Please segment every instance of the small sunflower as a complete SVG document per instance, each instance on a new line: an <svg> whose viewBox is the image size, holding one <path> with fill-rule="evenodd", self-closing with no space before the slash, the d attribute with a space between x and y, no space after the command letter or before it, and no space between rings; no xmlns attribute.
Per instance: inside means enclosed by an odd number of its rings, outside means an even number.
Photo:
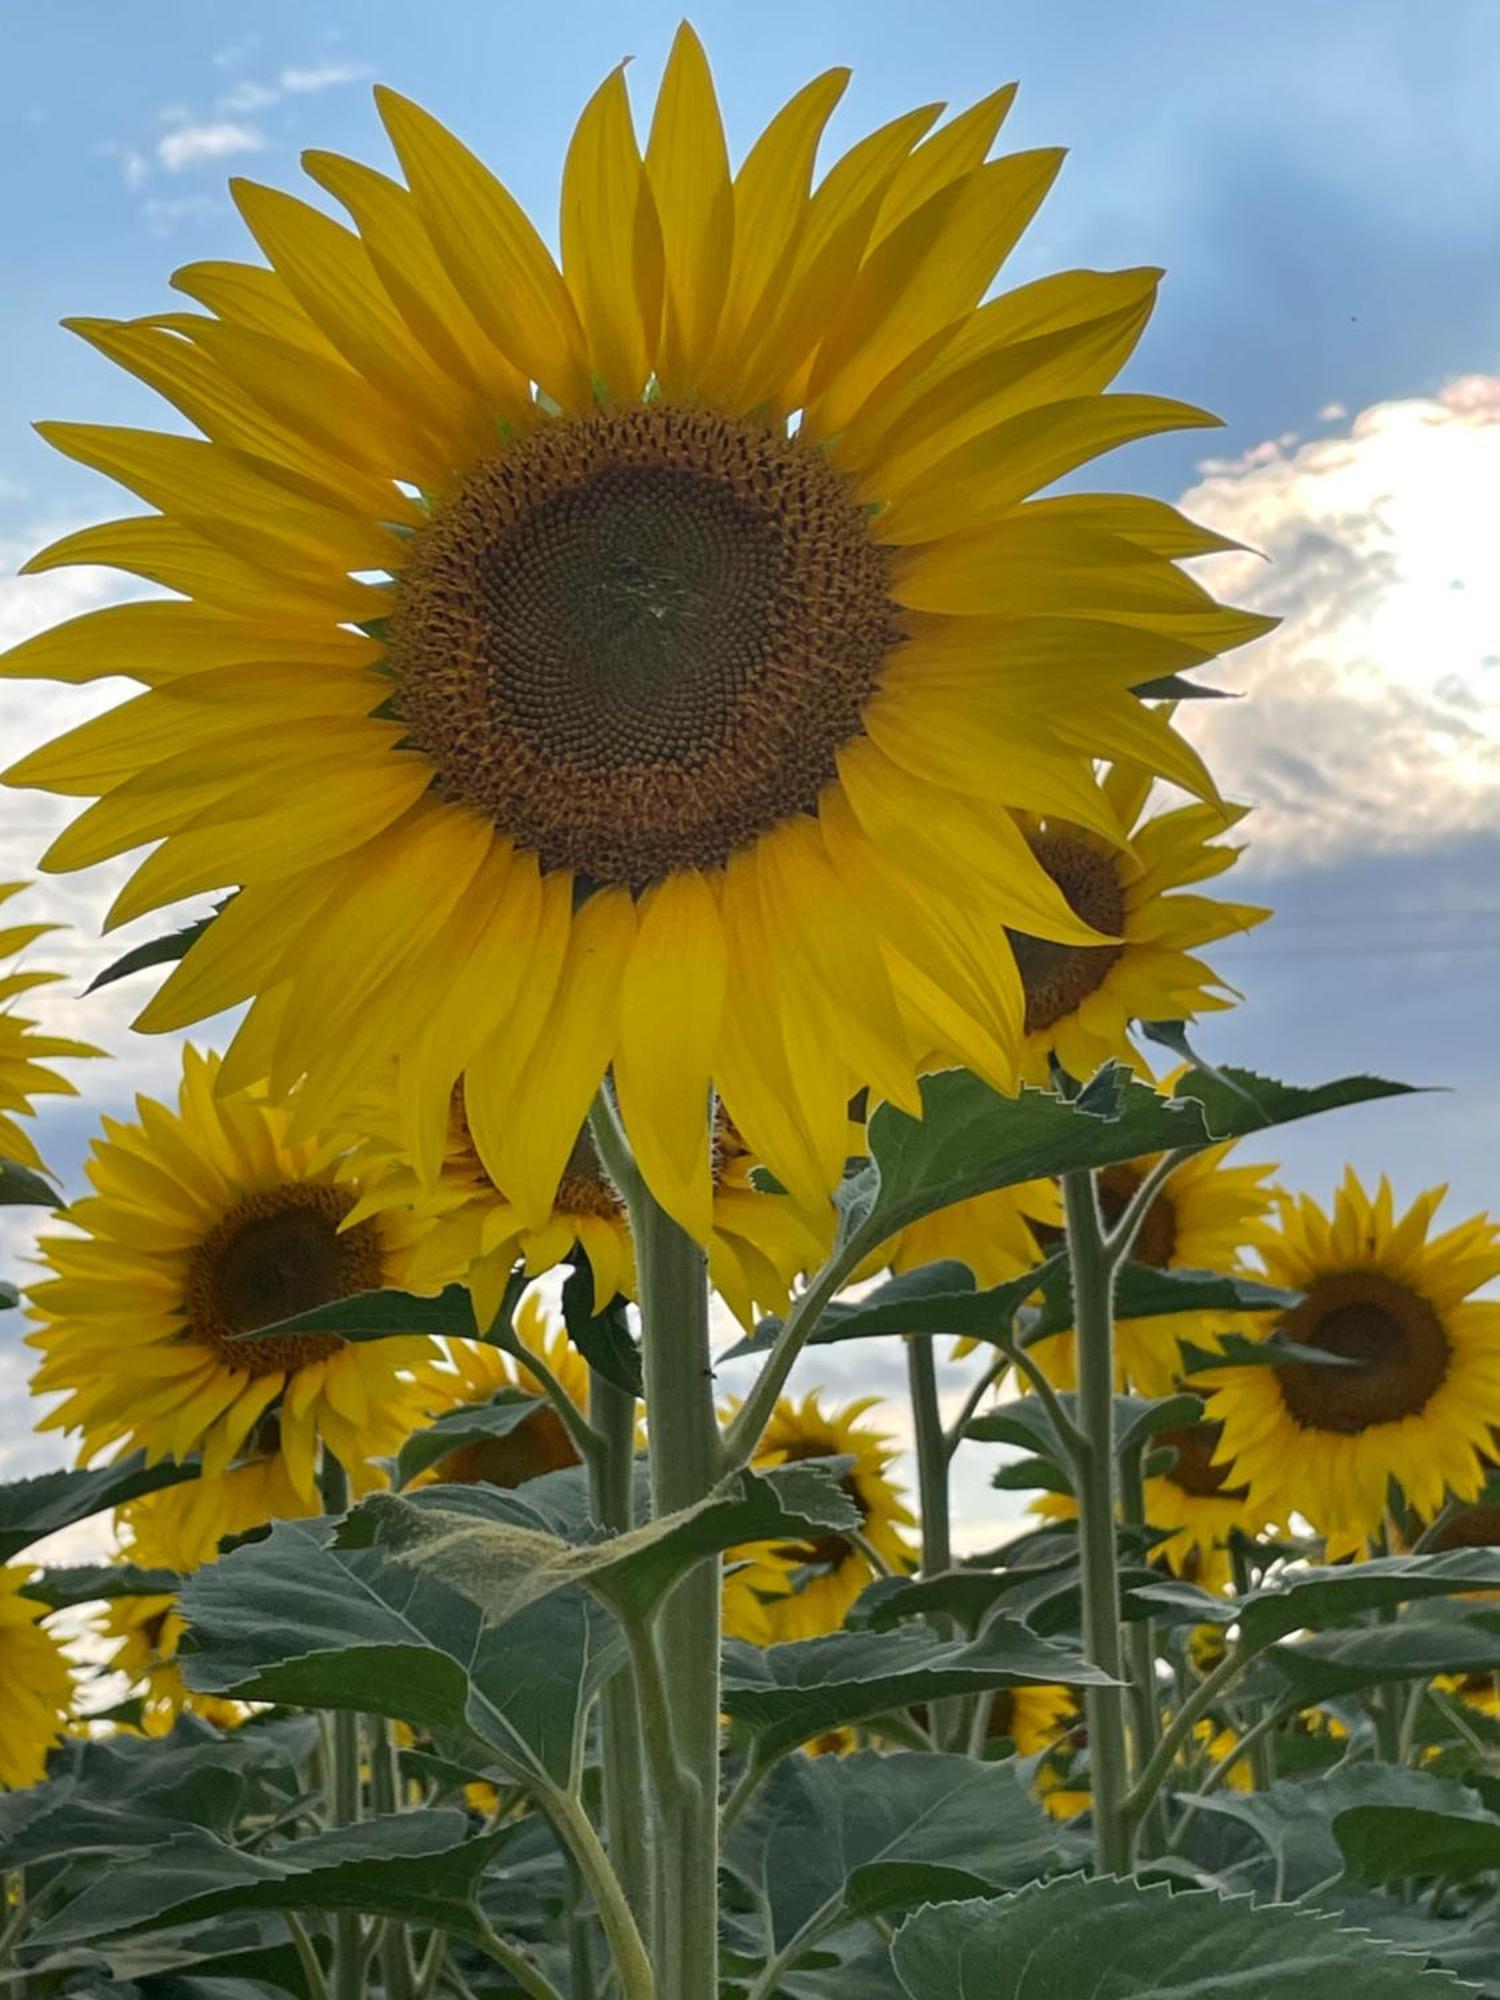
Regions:
<svg viewBox="0 0 1500 2000"><path fill-rule="evenodd" d="M555 1409L546 1400L542 1381L522 1363L489 1344L457 1340L448 1343L452 1368L437 1379L451 1382L452 1406L488 1402L501 1392L519 1390L544 1399L541 1405L506 1435L459 1446L418 1477L414 1484L491 1484L510 1489L545 1473L580 1463L579 1454ZM537 1355L579 1410L587 1411L589 1387L588 1364L570 1341L563 1325L552 1325L535 1294L529 1294L521 1300L513 1324L520 1343Z"/></svg>
<svg viewBox="0 0 1500 2000"><path fill-rule="evenodd" d="M238 1726L248 1711L232 1701L193 1692L185 1685L178 1659L179 1644L187 1627L175 1593L117 1597L109 1602L95 1629L101 1642L109 1648L104 1663L109 1671L122 1675L141 1704L139 1727L145 1735L167 1735L181 1712L192 1712L224 1729Z"/></svg>
<svg viewBox="0 0 1500 2000"><path fill-rule="evenodd" d="M1061 476L1132 438L1213 421L1182 402L1106 391L1145 327L1160 273L1072 271L987 296L1061 164L1055 149L987 158L1014 92L998 90L932 133L940 106L893 119L814 177L820 138L849 78L831 70L795 95L733 172L703 48L686 25L677 34L642 153L620 66L584 110L562 173L561 268L508 190L429 114L389 89L376 94L405 182L326 152L304 162L352 220L243 180L232 191L266 264L197 264L174 280L202 310L74 325L94 346L168 397L202 437L65 422L42 427L54 447L124 484L154 511L70 535L30 565L114 564L178 595L98 611L12 651L5 671L78 680L130 672L147 691L14 766L9 780L94 800L46 856L60 870L157 843L112 907L113 923L221 886L240 890L141 1016L163 1031L250 999L230 1077L302 1092L309 1128L333 1129L359 1083L399 1052L410 1149L433 1161L460 1074L480 1157L533 1230L545 1227L581 1120L611 1065L636 1160L666 1209L706 1244L714 1206L703 1110L712 1085L758 1158L810 1209L839 1183L847 1102L864 1085L916 1111L918 1061L935 1039L1003 1089L1014 1086L1025 1003L1005 933L1095 944L1004 808L1064 817L1123 840L1089 760L1128 756L1214 805L1203 763L1134 688L1262 633L1269 621L1219 607L1178 561L1226 545L1157 501L1116 494L1035 498Z"/></svg>
<svg viewBox="0 0 1500 2000"><path fill-rule="evenodd" d="M62 977L53 972L16 966L0 971L0 1156L35 1171L44 1171L44 1163L18 1118L32 1116L34 1099L46 1095L76 1095L75 1087L48 1065L55 1058L98 1057L102 1052L88 1045L43 1033L34 1020L13 1011L14 999ZM58 928L52 924L41 923L0 928L0 967L37 939ZM0 883L0 905L27 888L26 883Z"/></svg>
<svg viewBox="0 0 1500 2000"><path fill-rule="evenodd" d="M1430 1233L1444 1190L1425 1191L1398 1219L1387 1179L1371 1197L1350 1168L1328 1214L1307 1195L1283 1201L1278 1231L1260 1249L1271 1282L1305 1294L1300 1304L1265 1327L1357 1366L1286 1365L1238 1368L1200 1379L1212 1390L1208 1414L1224 1426L1219 1454L1270 1519L1302 1515L1327 1540L1330 1557L1358 1550L1385 1520L1389 1482L1397 1482L1408 1505L1429 1518L1450 1493L1461 1500L1479 1496L1500 1415L1500 1303L1473 1295L1500 1274L1500 1230L1483 1214L1435 1236Z"/></svg>
<svg viewBox="0 0 1500 2000"><path fill-rule="evenodd" d="M1190 1019L1231 1006L1233 994L1194 953L1201 947L1267 920L1270 910L1182 892L1231 868L1241 851L1217 838L1244 817L1249 808L1220 809L1193 804L1145 817L1155 773L1123 761L1106 772L1101 787L1129 841L1128 848L1056 816L1021 815L1020 825L1032 854L1079 918L1114 941L1093 946L1010 933L1025 993L1025 1043L1021 1073L1031 1083L1047 1085L1053 1056L1067 1073L1086 1080L1109 1060L1124 1061L1148 1077L1153 1071L1130 1033L1133 1021Z"/></svg>
<svg viewBox="0 0 1500 2000"><path fill-rule="evenodd" d="M1041 1684L998 1690L992 1696L987 1734L990 1739L1007 1738L1014 1744L1016 1755L1032 1756L1048 1751L1077 1723L1078 1705L1074 1693L1065 1687Z"/></svg>
<svg viewBox="0 0 1500 2000"><path fill-rule="evenodd" d="M452 1095L445 1146L435 1184L429 1185L404 1149L394 1090L365 1098L354 1115L358 1136L338 1169L362 1189L349 1223L399 1208L411 1209L417 1219L407 1279L419 1291L459 1281L469 1287L480 1326L492 1323L518 1258L529 1276L539 1276L581 1248L588 1260L597 1305L636 1291L634 1253L623 1203L600 1163L587 1123L580 1128L544 1225L535 1229L490 1178L473 1140L461 1083ZM785 1311L789 1287L799 1271L819 1264L827 1248L812 1220L804 1220L787 1197L759 1193L748 1179L746 1148L719 1115L709 1274L742 1324L753 1325L756 1309Z"/></svg>
<svg viewBox="0 0 1500 2000"><path fill-rule="evenodd" d="M1180 1165L1149 1206L1132 1251L1133 1261L1163 1270L1194 1270L1249 1275L1245 1253L1268 1243L1275 1195L1264 1183L1275 1170L1271 1165L1229 1164L1234 1141L1204 1149ZM1122 1382L1151 1397L1170 1393L1179 1373L1181 1340L1214 1350L1216 1334L1240 1323L1249 1331L1259 1322L1249 1315L1197 1310L1118 1319L1116 1326L1117 1363ZM1152 1155L1104 1168L1097 1177L1099 1205L1107 1226L1117 1223L1159 1156ZM1031 1352L1055 1385L1070 1389L1076 1387L1076 1342L1072 1330L1041 1340Z"/></svg>
<svg viewBox="0 0 1500 2000"><path fill-rule="evenodd" d="M844 1488L862 1513L861 1537L888 1571L902 1574L914 1567L914 1554L902 1530L915 1523L888 1471L897 1449L887 1436L858 1420L881 1400L872 1396L825 1413L818 1392L814 1390L799 1401L784 1397L777 1405L752 1461L762 1469L819 1457L849 1457L853 1462L842 1476ZM744 1558L743 1585L764 1596L765 1624L772 1642L817 1636L840 1629L848 1609L877 1572L860 1546L835 1532L805 1544L760 1546L730 1552L729 1562Z"/></svg>
<svg viewBox="0 0 1500 2000"><path fill-rule="evenodd" d="M32 1379L34 1393L61 1396L38 1427L79 1433L81 1461L143 1447L153 1461L200 1453L204 1479L212 1482L240 1458L259 1462L268 1494L283 1477L307 1509L316 1505L319 1441L343 1462L358 1493L377 1481L371 1459L393 1452L435 1404L416 1374L440 1352L426 1337L347 1343L330 1333L242 1344L235 1336L331 1300L402 1281L410 1229L399 1215L342 1228L355 1199L328 1167L315 1167L312 1148L287 1140L285 1115L257 1092L217 1095L218 1060L188 1049L176 1111L140 1097L134 1124L107 1119L86 1166L94 1191L66 1211L74 1233L44 1238L41 1248L51 1274L27 1292L41 1361Z"/></svg>
<svg viewBox="0 0 1500 2000"><path fill-rule="evenodd" d="M48 1607L19 1594L37 1570L26 1564L0 1565L0 1687L4 1690L5 1720L0 1732L0 1789L24 1788L44 1778L48 1751L61 1739L71 1720L74 1698L74 1677L61 1645L43 1623Z"/></svg>

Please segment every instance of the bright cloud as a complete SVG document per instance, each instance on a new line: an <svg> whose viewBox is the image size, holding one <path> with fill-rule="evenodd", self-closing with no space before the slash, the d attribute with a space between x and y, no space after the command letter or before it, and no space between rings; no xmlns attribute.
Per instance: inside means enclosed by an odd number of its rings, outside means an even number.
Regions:
<svg viewBox="0 0 1500 2000"><path fill-rule="evenodd" d="M306 67L285 67L280 71L278 81L285 91L298 94L313 93L361 80L372 74L368 66L341 62L330 62Z"/></svg>
<svg viewBox="0 0 1500 2000"><path fill-rule="evenodd" d="M1215 678L1250 696L1244 703L1195 704L1187 721L1226 792L1256 805L1250 827L1256 864L1297 865L1375 851L1421 848L1500 826L1500 569L1494 557L1494 493L1500 489L1500 375L1455 380L1434 397L1380 403L1357 415L1344 433L1290 449L1279 442L1257 445L1236 461L1209 461L1204 479L1181 498L1183 510L1261 553L1219 557L1204 566L1207 581L1231 601L1284 618L1279 631L1223 664Z"/></svg>
<svg viewBox="0 0 1500 2000"><path fill-rule="evenodd" d="M264 136L256 127L227 121L179 125L162 137L155 148L157 157L168 171L175 173L205 163L263 149L266 143Z"/></svg>

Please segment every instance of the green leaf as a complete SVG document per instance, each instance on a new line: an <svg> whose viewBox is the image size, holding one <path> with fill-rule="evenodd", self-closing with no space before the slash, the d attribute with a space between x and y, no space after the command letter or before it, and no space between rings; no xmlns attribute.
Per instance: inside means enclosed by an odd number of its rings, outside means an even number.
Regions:
<svg viewBox="0 0 1500 2000"><path fill-rule="evenodd" d="M1495 1620L1464 1618L1455 1605L1446 1616L1410 1616L1392 1622L1339 1629L1273 1647L1265 1663L1281 1677L1288 1689L1310 1705L1367 1687L1449 1673L1490 1673L1500 1664L1500 1643Z"/></svg>
<svg viewBox="0 0 1500 2000"><path fill-rule="evenodd" d="M1471 1590L1500 1590L1500 1550L1460 1548L1432 1555L1406 1555L1373 1559L1352 1566L1290 1572L1280 1584L1253 1591L1241 1600L1238 1614L1243 1640L1253 1651L1301 1629L1346 1622L1361 1613L1421 1599Z"/></svg>
<svg viewBox="0 0 1500 2000"><path fill-rule="evenodd" d="M1423 1970L1422 1958L1384 1948L1324 1917L1286 1907L1257 1907L1247 1899L1222 1897L1212 1890L1174 1890L1163 1884L1145 1887L1130 1879L1071 1877L1045 1883L1007 1898L942 1905L920 1910L902 1925L893 1943L893 1963L911 2000L1141 2000L1304 2000L1321 1977L1342 2000L1426 2000L1472 1992L1448 1972Z"/></svg>
<svg viewBox="0 0 1500 2000"><path fill-rule="evenodd" d="M721 1707L749 1730L755 1758L765 1762L833 1727L865 1721L892 1709L1002 1688L1041 1683L1108 1686L1111 1679L1070 1650L1052 1645L1010 1618L996 1617L973 1642L942 1641L929 1629L912 1626L888 1632L848 1631L762 1648L731 1642L726 1648Z"/></svg>
<svg viewBox="0 0 1500 2000"><path fill-rule="evenodd" d="M777 1765L727 1837L724 1863L754 1891L765 1915L768 1949L792 1957L855 1916L897 1909L938 1894L967 1893L978 1883L989 1887L1020 1884L1058 1864L1067 1843L1025 1790L1011 1761L987 1764L951 1754L861 1752L845 1757L793 1757Z"/></svg>
<svg viewBox="0 0 1500 2000"><path fill-rule="evenodd" d="M46 1568L22 1586L20 1594L56 1609L133 1596L152 1596L177 1591L181 1580L178 1573L166 1568L146 1568L130 1563Z"/></svg>
<svg viewBox="0 0 1500 2000"><path fill-rule="evenodd" d="M0 1157L0 1206L36 1206L57 1210L62 1204L63 1198L58 1189L45 1177L28 1167L7 1157Z"/></svg>
<svg viewBox="0 0 1500 2000"><path fill-rule="evenodd" d="M85 997L135 972L181 961L188 951L208 930L217 917L234 897L223 900L210 914L174 932L132 947L98 974L84 990Z"/></svg>
<svg viewBox="0 0 1500 2000"><path fill-rule="evenodd" d="M1406 1093L1409 1086L1358 1076L1310 1089L1289 1086L1238 1069L1211 1075L1199 1068L1179 1081L1173 1099L1164 1099L1142 1082L1127 1083L1120 1116L1108 1121L1088 1114L1057 1095L1028 1088L1009 1099L966 1071L947 1071L921 1080L924 1116L916 1119L887 1103L876 1109L868 1128L870 1150L880 1170L880 1188L860 1233L863 1241L880 1241L921 1217L964 1199L1019 1182L1088 1167L1100 1167L1175 1148L1197 1148L1348 1105Z"/></svg>
<svg viewBox="0 0 1500 2000"><path fill-rule="evenodd" d="M437 1808L389 1815L252 1854L200 1829L176 1834L145 1859L116 1864L31 1935L42 1945L103 1936L247 1909L365 1911L473 1935L478 1928L474 1898L478 1879L492 1851L492 1840L474 1835L463 1813Z"/></svg>
<svg viewBox="0 0 1500 2000"><path fill-rule="evenodd" d="M1012 1444L1064 1466L1069 1458L1045 1405L1030 1396L1000 1406L970 1421L965 1435L976 1441ZM1118 1453L1125 1454L1161 1432L1181 1429L1202 1419L1203 1402L1195 1395L1181 1394L1155 1400L1122 1394L1114 1398L1114 1427ZM1058 1399L1068 1416L1077 1422L1077 1397L1064 1393Z"/></svg>
<svg viewBox="0 0 1500 2000"><path fill-rule="evenodd" d="M393 1289L372 1290L328 1302L278 1322L237 1336L249 1342L313 1332L334 1332L347 1341L363 1341L395 1336L427 1334L473 1339L484 1337L476 1322L469 1293L462 1285L452 1284L435 1296L420 1296Z"/></svg>
<svg viewBox="0 0 1500 2000"><path fill-rule="evenodd" d="M568 1338L597 1373L627 1394L638 1398L644 1393L639 1349L628 1324L627 1301L618 1293L600 1312L593 1309L593 1273L585 1260L575 1265L562 1286L562 1306Z"/></svg>
<svg viewBox="0 0 1500 2000"><path fill-rule="evenodd" d="M1200 684L1176 673L1155 678L1135 686L1132 691L1138 698L1177 701L1188 699L1233 700L1241 698L1233 691Z"/></svg>
<svg viewBox="0 0 1500 2000"><path fill-rule="evenodd" d="M467 1446L503 1439L545 1404L545 1400L517 1390L501 1391L488 1402L462 1405L449 1411L426 1428L411 1434L402 1446L397 1459L396 1486L402 1487L455 1451Z"/></svg>
<svg viewBox="0 0 1500 2000"><path fill-rule="evenodd" d="M567 1585L583 1584L620 1615L647 1614L690 1567L739 1543L806 1538L810 1534L858 1528L861 1516L830 1467L803 1462L756 1473L735 1473L697 1504L610 1538L583 1545L570 1543L542 1528L523 1496L489 1489L429 1489L414 1497L374 1494L342 1526L337 1537L342 1548L377 1545L398 1563L413 1564L474 1600L493 1628Z"/></svg>
<svg viewBox="0 0 1500 2000"><path fill-rule="evenodd" d="M86 1471L57 1470L0 1485L0 1562L7 1561L27 1546L92 1515L119 1506L146 1493L199 1476L196 1462L147 1465L145 1451L139 1451L108 1466Z"/></svg>
<svg viewBox="0 0 1500 2000"><path fill-rule="evenodd" d="M452 1740L454 1755L471 1758L476 1775L504 1758L510 1767L567 1782L582 1717L603 1683L624 1659L624 1645L613 1623L580 1589L560 1590L497 1630L488 1625L478 1602L422 1565L396 1560L385 1549L335 1546L333 1521L277 1523L268 1537L237 1549L188 1579L181 1598L194 1650L182 1659L187 1683L201 1691L322 1708L367 1711L410 1722ZM430 1494L449 1496L470 1490L432 1488Z"/></svg>
<svg viewBox="0 0 1500 2000"><path fill-rule="evenodd" d="M0 1310L11 1310L19 1307L20 1295L17 1286L5 1281L0 1281Z"/></svg>
<svg viewBox="0 0 1500 2000"><path fill-rule="evenodd" d="M1250 1366L1281 1366L1292 1364L1337 1368L1360 1367L1365 1365L1357 1359L1295 1342L1275 1332L1262 1339L1250 1339L1237 1332L1227 1330L1216 1335L1218 1349L1204 1348L1185 1340L1179 1341L1183 1372L1189 1376L1207 1371Z"/></svg>
<svg viewBox="0 0 1500 2000"><path fill-rule="evenodd" d="M1460 1812L1424 1810L1395 1803L1374 1803L1343 1811L1333 1820L1333 1832L1352 1876L1369 1883L1383 1883L1399 1877L1444 1877L1461 1882L1500 1868L1500 1818L1483 1810L1476 1799L1471 1810Z"/></svg>
<svg viewBox="0 0 1500 2000"><path fill-rule="evenodd" d="M1116 1320L1191 1312L1242 1312L1287 1311L1298 1305L1302 1294L1247 1278L1186 1269L1165 1270L1132 1261L1121 1267L1117 1282L1115 1310ZM1071 1328L1074 1320L1069 1270L1065 1262L1055 1266L1041 1286L1043 1301L1036 1322L1027 1329L1026 1345Z"/></svg>

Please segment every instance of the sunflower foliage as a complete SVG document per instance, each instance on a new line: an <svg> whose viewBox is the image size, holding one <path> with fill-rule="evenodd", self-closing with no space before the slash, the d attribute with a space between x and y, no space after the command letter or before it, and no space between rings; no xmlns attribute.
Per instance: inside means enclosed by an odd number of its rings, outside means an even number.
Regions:
<svg viewBox="0 0 1500 2000"><path fill-rule="evenodd" d="M169 400L197 435L50 423L49 441L146 503L35 557L32 569L101 562L158 587L21 643L0 672L72 682L129 675L140 692L15 764L7 781L85 802L43 859L64 871L141 850L108 921L212 896L95 981L155 979L143 1033L241 1010L226 1049L183 1048L175 1089L108 1107L65 1205L29 1121L83 1059L35 923L0 930L0 1203L41 1219L31 1276L0 1291L32 1357L38 1428L77 1461L0 1487L0 1987L39 1999L1042 2000L1290 1996L1322 1973L1364 2000L1500 1991L1500 1275L1500 1232L1350 1175L1330 1198L1283 1190L1259 1150L1280 1125L1405 1094L1377 1077L1303 1086L1198 1059L1199 1023L1237 998L1204 955L1270 913L1211 893L1242 821L1176 723L1197 668L1264 631L1178 566L1227 544L1155 499L1047 489L1115 445L1211 420L1182 403L1109 389L1145 329L1159 272L1074 272L994 289L1061 156L992 152L1014 91L899 118L818 166L846 71L814 78L732 168L706 55L683 27L641 147L622 71L585 108L563 168L559 262L499 180L420 106L378 93L400 177L321 151L304 161L327 206L242 181L234 196L262 258L179 271L189 309L73 329ZM1008 1531L959 1510L957 1465L990 1475Z"/></svg>

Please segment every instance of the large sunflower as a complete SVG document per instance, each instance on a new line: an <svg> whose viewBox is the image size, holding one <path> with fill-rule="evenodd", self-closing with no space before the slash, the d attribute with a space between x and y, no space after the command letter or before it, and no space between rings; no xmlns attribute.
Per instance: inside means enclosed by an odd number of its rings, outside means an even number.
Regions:
<svg viewBox="0 0 1500 2000"><path fill-rule="evenodd" d="M1231 868L1241 851L1217 838L1249 808L1216 809L1197 803L1145 816L1154 773L1132 763L1118 763L1103 777L1102 788L1130 842L1129 848L1058 816L1020 815L1028 847L1079 918L1116 941L1091 947L1011 933L1025 995L1024 1078L1039 1085L1049 1083L1052 1056L1070 1075L1087 1079L1107 1060L1124 1060L1148 1075L1153 1072L1130 1032L1133 1021L1190 1019L1232 1005L1232 994L1195 952L1200 947L1265 921L1270 910L1182 892Z"/></svg>
<svg viewBox="0 0 1500 2000"><path fill-rule="evenodd" d="M62 977L54 972L16 966L0 971L0 1160L8 1159L39 1172L44 1164L18 1118L32 1115L33 1101L43 1095L76 1095L74 1086L49 1066L51 1059L98 1056L101 1052L92 1046L42 1033L34 1020L15 1012L12 1003L20 996ZM57 928L52 924L40 923L0 927L0 967L38 938ZM25 889L26 883L0 883L0 905Z"/></svg>
<svg viewBox="0 0 1500 2000"><path fill-rule="evenodd" d="M1275 1170L1271 1165L1228 1164L1234 1141L1198 1152L1179 1167L1149 1206L1131 1253L1134 1261L1162 1270L1193 1270L1232 1274L1247 1273L1246 1251L1263 1247L1269 1239L1274 1194L1264 1183ZM1180 1342L1186 1340L1215 1351L1215 1335L1231 1325L1250 1330L1259 1322L1249 1315L1197 1310L1120 1318L1115 1327L1118 1371L1123 1382L1152 1397L1169 1393L1180 1370ZM1159 1155L1104 1168L1098 1175L1098 1198L1106 1224L1117 1223ZM1036 1360L1057 1386L1076 1387L1076 1341L1072 1330L1042 1340L1032 1351Z"/></svg>
<svg viewBox="0 0 1500 2000"><path fill-rule="evenodd" d="M852 1461L843 1474L843 1485L862 1515L859 1544L840 1534L829 1534L803 1545L758 1545L730 1553L738 1588L761 1600L753 1627L737 1627L732 1634L767 1643L817 1636L839 1629L850 1606L878 1572L865 1549L869 1549L886 1572L903 1573L913 1568L914 1553L902 1530L915 1522L888 1470L897 1450L889 1437L858 1420L881 1399L870 1396L825 1413L817 1390L799 1400L780 1399L753 1458L755 1467L773 1467L812 1458L847 1457Z"/></svg>
<svg viewBox="0 0 1500 2000"><path fill-rule="evenodd" d="M1302 1302L1267 1328L1357 1366L1286 1365L1236 1368L1202 1380L1213 1388L1208 1413L1224 1426L1219 1456L1272 1520L1300 1514L1326 1537L1332 1556L1355 1551L1383 1525L1392 1480L1419 1515L1432 1516L1448 1493L1467 1501L1481 1493L1500 1418L1500 1302L1472 1296L1500 1275L1500 1232L1487 1216L1476 1216L1436 1237L1429 1233L1444 1190L1426 1191L1398 1218L1384 1177L1372 1198L1350 1168L1329 1214L1307 1195L1283 1202L1279 1230L1260 1251L1271 1282L1303 1292Z"/></svg>
<svg viewBox="0 0 1500 2000"><path fill-rule="evenodd" d="M74 1690L72 1671L58 1642L43 1623L48 1607L19 1594L36 1571L25 1563L0 1566L0 1688L4 1688L5 1718L0 1733L0 1789L28 1787L44 1778L47 1752L62 1737L72 1713Z"/></svg>
<svg viewBox="0 0 1500 2000"><path fill-rule="evenodd" d="M940 106L892 119L813 180L819 138L848 78L829 71L790 100L732 175L705 55L688 27L676 38L642 157L620 68L584 110L563 171L560 269L508 191L430 115L390 90L377 96L406 184L326 152L305 161L355 227L283 193L240 181L234 197L270 267L212 262L176 274L202 311L77 324L85 338L175 401L202 439L76 423L43 426L61 451L120 480L156 511L68 536L32 564L113 563L181 594L89 614L12 652L7 671L77 680L129 672L149 691L16 765L10 780L97 800L48 851L55 870L160 842L113 905L112 923L230 884L240 891L146 1009L141 1026L168 1030L252 997L227 1076L304 1090L308 1128L334 1129L345 1096L399 1050L410 1151L435 1175L453 1086L462 1074L478 1153L531 1229L545 1226L580 1123L610 1062L637 1160L665 1206L704 1243L713 1225L704 1105L712 1081L753 1152L809 1207L839 1182L848 1099L863 1084L913 1110L921 1054L938 1044L1002 1087L1014 1085L1025 1005L1005 929L1062 943L1093 943L1003 807L1060 816L1123 839L1088 760L1125 755L1212 800L1202 763L1132 688L1255 636L1267 621L1220 608L1176 561L1223 544L1157 501L1118 495L1029 498L1093 456L1139 436L1210 420L1181 402L1104 392L1143 331L1159 272L1065 272L980 304L1059 168L1056 150L986 158L1013 93L1001 90L932 132Z"/></svg>
<svg viewBox="0 0 1500 2000"><path fill-rule="evenodd" d="M442 1399L417 1376L440 1351L427 1337L346 1344L335 1335L297 1336L248 1345L235 1336L332 1299L402 1281L408 1226L398 1214L341 1229L355 1198L304 1146L287 1141L284 1115L258 1094L216 1095L217 1059L188 1049L177 1111L140 1097L136 1124L107 1119L86 1166L94 1192L66 1211L75 1233L44 1238L41 1251L51 1274L27 1293L39 1329L27 1338L44 1356L31 1383L35 1392L62 1397L38 1425L79 1433L83 1461L114 1447L122 1454L143 1446L154 1460L200 1452L205 1480L213 1481L239 1458L257 1463L266 1498L284 1480L309 1508L316 1502L319 1441L342 1461L357 1492L376 1482L373 1458L392 1452Z"/></svg>
<svg viewBox="0 0 1500 2000"><path fill-rule="evenodd" d="M366 1096L354 1114L360 1136L338 1170L362 1186L351 1222L397 1207L413 1210L417 1224L407 1277L420 1290L458 1281L469 1286L480 1325L492 1322L518 1258L529 1276L538 1276L580 1249L586 1254L597 1304L636 1290L634 1255L623 1203L603 1170L586 1124L580 1129L544 1224L536 1229L490 1177L477 1150L460 1088L454 1093L438 1182L430 1188L404 1149L394 1090ZM757 1310L785 1310L789 1286L799 1272L820 1263L827 1248L812 1217L803 1217L788 1196L759 1193L749 1179L745 1150L721 1114L715 1140L713 1229L708 1248L712 1282L744 1325L752 1324Z"/></svg>

